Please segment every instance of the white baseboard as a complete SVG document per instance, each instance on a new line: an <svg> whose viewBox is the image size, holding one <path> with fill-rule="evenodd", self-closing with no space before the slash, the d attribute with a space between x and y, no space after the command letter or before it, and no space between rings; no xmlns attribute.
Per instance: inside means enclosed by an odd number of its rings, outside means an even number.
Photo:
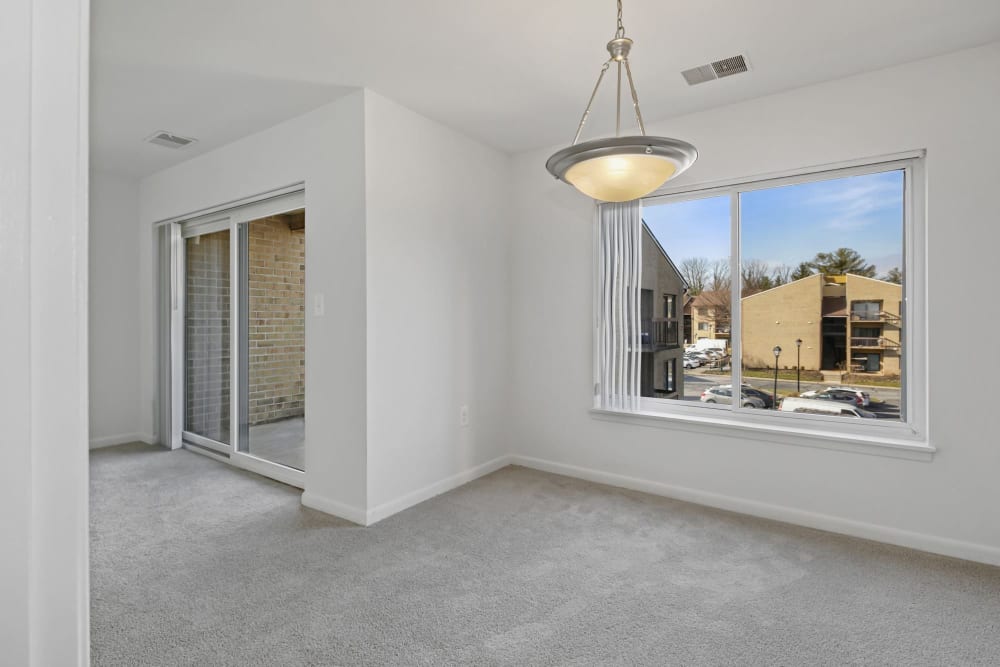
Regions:
<svg viewBox="0 0 1000 667"><path fill-rule="evenodd" d="M466 470L368 510L366 525L371 525L386 518L438 495L442 494L509 465L511 461L511 456L502 456Z"/></svg>
<svg viewBox="0 0 1000 667"><path fill-rule="evenodd" d="M363 526L367 525L367 516L363 509L349 505L305 491L301 496L301 504L306 507L344 519Z"/></svg>
<svg viewBox="0 0 1000 667"><path fill-rule="evenodd" d="M591 469L520 455L514 455L509 458L512 464L590 481L652 494L749 515L760 517L947 556L1000 566L1000 548L913 532L765 503Z"/></svg>
<svg viewBox="0 0 1000 667"><path fill-rule="evenodd" d="M478 478L510 465L510 456L503 456L444 479L405 495L377 506L368 511L308 492L303 492L301 499L302 505L352 522L364 526L368 526L431 498L456 488Z"/></svg>
<svg viewBox="0 0 1000 667"><path fill-rule="evenodd" d="M90 450L134 442L143 442L147 444L152 444L152 437L146 434L136 433L129 433L90 439L89 446Z"/></svg>

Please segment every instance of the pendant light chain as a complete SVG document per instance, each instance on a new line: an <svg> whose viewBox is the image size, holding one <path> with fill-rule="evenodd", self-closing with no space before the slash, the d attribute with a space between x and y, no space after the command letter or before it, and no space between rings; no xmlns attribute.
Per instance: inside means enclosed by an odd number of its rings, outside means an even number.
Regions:
<svg viewBox="0 0 1000 667"><path fill-rule="evenodd" d="M632 43L630 39L625 37L625 30L623 22L623 13L622 0L617 0L617 26L614 39L609 43L608 48L612 53L612 57L604 63L579 124L571 145L576 145L579 141L584 126L589 117L593 103L604 77L612 62L616 62L617 66L616 124L615 137L621 136L621 107L622 65L624 67L633 103L634 112L641 136L646 136L644 123L639 106L639 102L628 58L628 52ZM624 46L619 46L620 51L612 51L612 44L624 41Z"/></svg>
<svg viewBox="0 0 1000 667"><path fill-rule="evenodd" d="M576 145L579 141L584 126L588 118L595 98L604 76L609 68L612 61L609 58L603 65L585 110L579 123L572 145Z"/></svg>
<svg viewBox="0 0 1000 667"><path fill-rule="evenodd" d="M616 130L615 135L616 137L620 136L621 122L621 95L622 73L622 62L618 60L617 67L617 85L616 108Z"/></svg>
<svg viewBox="0 0 1000 667"><path fill-rule="evenodd" d="M641 113L637 93L634 84L630 66L628 59L625 59L624 63L628 81L633 101L635 116L642 136L646 136L646 131Z"/></svg>

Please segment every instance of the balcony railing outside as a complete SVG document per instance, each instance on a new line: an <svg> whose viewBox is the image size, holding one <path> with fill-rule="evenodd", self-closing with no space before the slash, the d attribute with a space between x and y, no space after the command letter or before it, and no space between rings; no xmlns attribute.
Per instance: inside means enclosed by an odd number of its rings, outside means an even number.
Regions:
<svg viewBox="0 0 1000 667"><path fill-rule="evenodd" d="M641 342L644 346L649 346L655 350L664 349L674 347L679 347L679 320L663 318L644 318L641 322L642 327Z"/></svg>
<svg viewBox="0 0 1000 667"><path fill-rule="evenodd" d="M867 348L890 349L896 349L900 347L899 343L883 337L854 337L850 338L850 347Z"/></svg>
<svg viewBox="0 0 1000 667"><path fill-rule="evenodd" d="M851 311L850 318L852 322L881 322L893 324L897 323L901 320L898 315L884 311L877 312L873 311Z"/></svg>

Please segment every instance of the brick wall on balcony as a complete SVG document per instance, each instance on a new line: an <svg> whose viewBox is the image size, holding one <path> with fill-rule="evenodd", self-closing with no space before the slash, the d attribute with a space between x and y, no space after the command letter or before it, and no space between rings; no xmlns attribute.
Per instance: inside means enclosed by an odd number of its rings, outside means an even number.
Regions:
<svg viewBox="0 0 1000 667"><path fill-rule="evenodd" d="M185 258L187 276L185 290L185 429L200 435L224 442L230 442L230 281L229 230L187 239Z"/></svg>
<svg viewBox="0 0 1000 667"><path fill-rule="evenodd" d="M285 221L267 219L249 224L249 310L248 345L249 367L249 420L251 425L271 422L304 415L304 381L305 359L304 319L305 297L305 229L292 230Z"/></svg>

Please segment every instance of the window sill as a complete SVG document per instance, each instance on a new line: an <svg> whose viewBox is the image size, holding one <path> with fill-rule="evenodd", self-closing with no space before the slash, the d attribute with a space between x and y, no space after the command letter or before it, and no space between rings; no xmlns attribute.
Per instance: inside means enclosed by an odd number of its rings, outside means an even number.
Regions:
<svg viewBox="0 0 1000 667"><path fill-rule="evenodd" d="M870 434L845 434L796 425L771 425L740 419L738 415L707 415L645 411L629 412L597 408L590 408L591 418L613 422L701 433L715 434L726 437L753 440L771 443L818 448L919 461L931 461L937 449L921 440ZM707 408L704 412L717 412Z"/></svg>

